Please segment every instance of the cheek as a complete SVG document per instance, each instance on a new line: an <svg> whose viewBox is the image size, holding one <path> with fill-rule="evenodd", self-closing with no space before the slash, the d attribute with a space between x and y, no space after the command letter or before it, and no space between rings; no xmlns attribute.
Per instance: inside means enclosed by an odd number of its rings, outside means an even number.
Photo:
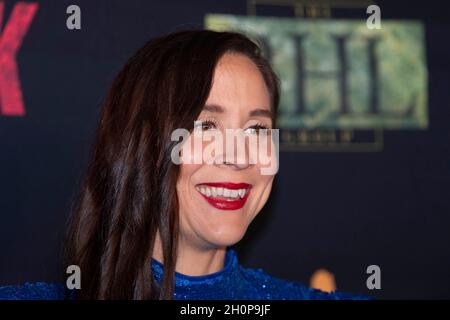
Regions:
<svg viewBox="0 0 450 320"><path fill-rule="evenodd" d="M249 140L248 146L249 150L249 156L253 164L255 164L259 174L261 175L263 180L266 178L272 178L278 171L279 165L278 154L279 146L278 131L274 134L264 135L252 137L253 140Z"/></svg>
<svg viewBox="0 0 450 320"><path fill-rule="evenodd" d="M176 188L178 199L178 210L180 225L180 230L181 234L188 238L193 236L191 231L192 219L196 220L192 213L197 212L196 208L195 197L193 193L196 192L195 185L193 181L195 172L199 169L200 165L188 164L180 164L180 173L177 182Z"/></svg>
<svg viewBox="0 0 450 320"><path fill-rule="evenodd" d="M193 177L197 171L201 168L201 165L191 164L180 164L180 171L177 182L176 187L177 192L180 205L180 211L182 205L184 206L189 205L189 202L186 203L186 200L189 200L191 194L195 189L194 183L193 181Z"/></svg>
<svg viewBox="0 0 450 320"><path fill-rule="evenodd" d="M271 191L273 184L274 176L264 176L267 180L266 187L264 191L264 195L263 196L265 197L265 201L267 201L268 198L271 192Z"/></svg>
<svg viewBox="0 0 450 320"><path fill-rule="evenodd" d="M210 161L212 161L211 154L213 157L215 153L214 150L215 145L213 142L215 140L217 132L212 133L206 132L195 131L189 135L188 138L184 141L180 150L180 160L182 164L192 165L190 164L199 165L206 164Z"/></svg>
<svg viewBox="0 0 450 320"><path fill-rule="evenodd" d="M274 176L267 176L261 175L260 177L261 181L260 182L261 186L258 197L257 198L257 205L256 213L257 215L262 208L263 208L267 201L270 195L273 183Z"/></svg>

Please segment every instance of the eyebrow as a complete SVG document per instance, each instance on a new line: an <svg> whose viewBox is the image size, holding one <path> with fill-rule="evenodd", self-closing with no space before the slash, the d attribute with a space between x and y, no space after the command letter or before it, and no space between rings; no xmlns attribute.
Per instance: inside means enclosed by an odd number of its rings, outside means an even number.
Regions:
<svg viewBox="0 0 450 320"><path fill-rule="evenodd" d="M206 111L214 113L225 113L225 109L221 106L216 104L206 104L203 109L203 111Z"/></svg>
<svg viewBox="0 0 450 320"><path fill-rule="evenodd" d="M273 114L272 111L264 108L257 108L249 112L249 116L252 117L262 116L263 117L273 118ZM225 108L219 105L215 104L206 104L204 107L203 111L205 111L215 113L225 113Z"/></svg>
<svg viewBox="0 0 450 320"><path fill-rule="evenodd" d="M271 111L267 109L260 108L252 110L249 114L252 117L258 117L256 116L268 117L272 119L273 115L272 111Z"/></svg>

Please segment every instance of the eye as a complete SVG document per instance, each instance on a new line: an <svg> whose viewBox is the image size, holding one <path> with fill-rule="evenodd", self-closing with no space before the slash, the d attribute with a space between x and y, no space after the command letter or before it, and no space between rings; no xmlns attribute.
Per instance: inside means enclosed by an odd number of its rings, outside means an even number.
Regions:
<svg viewBox="0 0 450 320"><path fill-rule="evenodd" d="M198 120L195 122L194 129L201 129L202 131L206 131L214 129L218 128L217 127L215 120L211 119L208 119L204 120Z"/></svg>
<svg viewBox="0 0 450 320"><path fill-rule="evenodd" d="M258 123L245 129L244 132L247 134L257 134L259 133L261 129L265 129L269 131L270 129L266 126L262 124Z"/></svg>

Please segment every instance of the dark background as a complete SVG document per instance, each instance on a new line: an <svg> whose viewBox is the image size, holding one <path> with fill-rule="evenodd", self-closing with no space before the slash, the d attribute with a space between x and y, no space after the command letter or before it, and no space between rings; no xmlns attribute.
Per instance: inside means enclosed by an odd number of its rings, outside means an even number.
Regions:
<svg viewBox="0 0 450 320"><path fill-rule="evenodd" d="M361 153L305 152L282 152L279 172L270 201L249 229L246 236L237 246L240 262L245 266L262 268L275 276L307 283L314 270L324 267L335 274L338 290L363 293L380 298L450 298L450 199L449 195L450 171L450 84L449 11L442 5L446 2L376 1L381 8L382 19L420 19L425 23L427 60L429 73L429 129L423 130L384 131L384 149L380 152ZM27 281L57 281L60 274L59 258L64 227L71 201L86 164L101 103L114 76L129 56L147 40L158 35L181 29L202 27L205 14L216 13L245 15L248 10L246 0L200 1L86 0L82 1L38 1L39 8L19 51L17 58L26 112L24 117L0 117L0 285L20 283ZM72 31L66 28L66 7L74 3L81 7L82 30ZM372 264L380 265L382 290L369 291L366 287L366 267ZM333 17L366 19L365 9L333 11ZM262 6L259 15L293 15L291 10ZM2 29L16 1L6 1Z"/></svg>

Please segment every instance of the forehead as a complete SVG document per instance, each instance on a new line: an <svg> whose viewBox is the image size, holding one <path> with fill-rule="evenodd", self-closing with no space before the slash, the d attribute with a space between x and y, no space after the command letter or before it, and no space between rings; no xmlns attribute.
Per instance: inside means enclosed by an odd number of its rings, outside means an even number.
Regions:
<svg viewBox="0 0 450 320"><path fill-rule="evenodd" d="M245 55L237 53L225 53L218 62L215 71L211 90L206 104L219 104L223 106L227 109L240 110L249 110L256 107L270 109L270 95L261 72L253 61Z"/></svg>

